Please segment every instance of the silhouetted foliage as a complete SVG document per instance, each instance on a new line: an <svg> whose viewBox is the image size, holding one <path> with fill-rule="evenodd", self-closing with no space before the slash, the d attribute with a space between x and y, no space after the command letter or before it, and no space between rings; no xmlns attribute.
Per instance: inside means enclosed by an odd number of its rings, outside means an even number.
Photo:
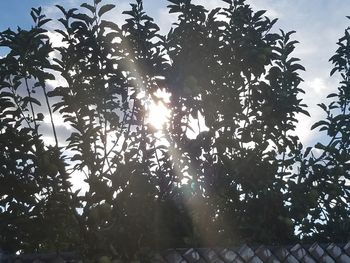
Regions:
<svg viewBox="0 0 350 263"><path fill-rule="evenodd" d="M320 131L325 131L329 139L329 143L319 142L313 147L319 150L317 154L312 153L306 154L311 150L307 148L301 168L301 174L305 179L302 185L304 190L306 189L309 201L304 208L308 216L302 215L300 220L302 227L300 229L307 238L316 238L321 241L343 242L350 239L350 188L349 181L350 177L349 172L350 165L349 114L349 103L350 95L349 90L350 78L350 40L349 29L346 29L344 36L340 38L337 44L338 48L335 55L330 60L334 66L330 75L337 73L341 76L337 93L332 93L327 96L331 101L328 106L323 103L319 104L320 108L325 112L326 118L315 123L311 129L319 128Z"/></svg>
<svg viewBox="0 0 350 263"><path fill-rule="evenodd" d="M0 143L1 149L0 172L0 246L7 251L76 251L91 261L109 262L113 259L129 260L171 247L239 245L245 243L284 244L307 237L315 240L346 241L345 228L349 226L348 145L347 87L348 83L348 31L339 43L340 47L332 60L343 79L338 94L329 95L335 100L328 106L320 105L327 113L327 119L314 125L328 132L332 139L328 145L316 144L323 153L316 158L308 147L305 152L295 133L296 113L308 114L299 95L304 92L299 86L301 79L298 72L304 69L292 55L297 41L291 39L293 32L271 31L275 21L264 16L265 11L254 12L244 0L224 0L224 7L210 10L186 0L169 0L169 12L179 15L168 35L161 35L157 24L144 12L142 0L138 0L123 14L127 16L122 26L105 19L105 14L115 7L111 4L103 4L99 0L72 9L56 6L62 13L55 31L62 39L62 43L54 49L45 26L50 20L41 14L41 8L33 8L31 14L35 24L30 30L7 30L0 33L0 45L9 48L7 55L0 59ZM169 120L159 129L153 127L149 109L153 103L166 105L170 112ZM69 133L66 143L58 131L58 116L62 117ZM72 182L83 176L86 186L76 192ZM160 90L170 96L170 103L160 94ZM46 138L54 138L52 143Z"/></svg>

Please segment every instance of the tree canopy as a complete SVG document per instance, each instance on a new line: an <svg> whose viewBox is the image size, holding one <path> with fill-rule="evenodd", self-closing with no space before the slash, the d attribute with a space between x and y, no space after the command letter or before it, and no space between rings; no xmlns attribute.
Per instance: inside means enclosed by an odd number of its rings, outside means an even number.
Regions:
<svg viewBox="0 0 350 263"><path fill-rule="evenodd" d="M124 13L127 17L122 25L105 19L107 12L113 12L114 5L95 0L72 9L56 5L62 16L54 23L38 8L32 8L33 26L29 29L6 30L0 33L0 45L9 51L0 61L0 247L8 252L75 251L87 259L129 260L171 247L225 246L243 244L287 244L294 241L346 241L350 233L349 187L349 101L350 37L348 29L338 43L339 47L331 61L335 66L330 74L341 74L338 92L329 95L333 102L319 105L326 113L325 120L318 121L313 127L327 132L329 143L318 143L313 147L304 148L295 132L298 114L308 114L302 101L299 72L305 69L292 54L297 41L293 39L293 32L276 31L273 27L277 19L271 21L263 11L255 11L243 0L222 0L222 7L210 10L189 0L168 0L169 13L177 13L177 21L166 35L161 34L159 26L144 10L142 0L136 0ZM152 125L151 105L159 105L169 113L161 127ZM62 39L60 45L54 47L47 26L51 22ZM74 177L85 177L86 188L75 191ZM63 119L63 124L58 122L58 115Z"/></svg>

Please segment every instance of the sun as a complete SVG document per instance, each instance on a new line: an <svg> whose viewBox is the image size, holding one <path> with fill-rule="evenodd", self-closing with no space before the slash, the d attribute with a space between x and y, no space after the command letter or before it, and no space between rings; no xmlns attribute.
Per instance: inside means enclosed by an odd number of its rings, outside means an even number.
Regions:
<svg viewBox="0 0 350 263"><path fill-rule="evenodd" d="M148 122L157 130L161 130L168 121L170 116L170 110L163 102L159 101L157 102L151 101L149 105L148 112Z"/></svg>

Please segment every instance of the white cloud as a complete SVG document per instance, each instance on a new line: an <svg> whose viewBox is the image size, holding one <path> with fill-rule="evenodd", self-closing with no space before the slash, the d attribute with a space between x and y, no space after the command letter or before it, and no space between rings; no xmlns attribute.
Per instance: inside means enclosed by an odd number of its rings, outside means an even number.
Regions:
<svg viewBox="0 0 350 263"><path fill-rule="evenodd" d="M65 127L68 130L72 130L71 125L70 125L64 121L64 119L61 114L55 113L53 113L52 116L56 127L61 126ZM51 124L51 119L49 115L45 115L47 116L44 116L44 123L49 124Z"/></svg>
<svg viewBox="0 0 350 263"><path fill-rule="evenodd" d="M50 42L52 43L52 46L56 48L57 47L67 46L68 45L64 42L63 41L63 36L58 33L54 31L49 31L45 34L50 38Z"/></svg>
<svg viewBox="0 0 350 263"><path fill-rule="evenodd" d="M223 6L225 3L223 1L219 0L209 0L211 1L203 0L196 0L198 1L194 1L194 3L202 5L207 9L209 10L219 7Z"/></svg>
<svg viewBox="0 0 350 263"><path fill-rule="evenodd" d="M125 23L125 18L129 17L128 16L121 13L124 11L129 10L131 9L130 5L128 1L118 1L115 8L110 11L111 12L106 13L103 17L104 20L108 20L113 22L120 26Z"/></svg>
<svg viewBox="0 0 350 263"><path fill-rule="evenodd" d="M173 23L177 21L177 15L175 14L169 14L169 12L167 8L161 8L158 11L157 16L155 19L158 23L159 28L160 26L160 33L163 34L167 34L169 31Z"/></svg>
<svg viewBox="0 0 350 263"><path fill-rule="evenodd" d="M305 95L301 96L303 99L302 103L307 104L308 108L307 109L311 117L301 114L297 115L298 123L296 129L296 135L298 135L302 143L306 146L312 146L313 144L321 139L326 139L321 137L325 135L317 130L311 130L311 126L316 122L326 117L324 112L317 104L323 103L327 105L331 101L325 97L334 90L337 85L336 80L331 79L326 77L325 78L319 77L315 77L311 79L306 81L302 85L305 91Z"/></svg>
<svg viewBox="0 0 350 263"><path fill-rule="evenodd" d="M254 12L261 10L266 10L266 12L267 13L263 14L271 19L279 18L283 17L283 14L274 7L273 6L269 6L263 1L258 1L254 0L256 1L248 1L248 2L251 6L252 7Z"/></svg>

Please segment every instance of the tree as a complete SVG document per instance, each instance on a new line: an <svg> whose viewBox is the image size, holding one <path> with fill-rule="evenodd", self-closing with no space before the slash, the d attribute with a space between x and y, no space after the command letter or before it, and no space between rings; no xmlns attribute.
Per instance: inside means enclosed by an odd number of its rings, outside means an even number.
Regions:
<svg viewBox="0 0 350 263"><path fill-rule="evenodd" d="M311 147L306 150L300 171L302 184L309 196L309 203L299 205L304 214L300 217L301 229L302 234L306 240L313 238L325 242L345 242L349 239L350 226L349 199L350 195L349 178L350 143L349 138L349 98L350 40L349 29L346 29L344 36L339 39L336 54L329 60L335 65L331 72L331 76L337 73L340 75L340 81L337 93L332 93L327 96L331 101L328 106L323 103L319 104L320 108L325 112L326 118L315 123L311 129L319 128L320 131L325 131L329 139L328 143L320 142L313 147L319 150L320 154L310 153Z"/></svg>
<svg viewBox="0 0 350 263"><path fill-rule="evenodd" d="M170 12L180 12L178 25L168 37L168 53L172 62L172 67L167 77L175 105L174 110L173 129L172 133L176 149L182 156L182 167L177 169L190 175L190 184L195 205L189 209L205 214L193 218L206 218L209 222L196 222L195 225L210 226L215 225L219 240L226 240L228 244L238 242L289 242L293 237L293 227L283 193L288 190L286 181L291 172L291 167L300 151L300 145L297 137L290 134L295 126L295 114L299 112L306 113L297 95L302 91L298 86L301 80L296 71L304 68L296 63L297 59L289 57L297 41L290 41L290 33L273 34L269 32L275 22L263 17L264 11L255 13L242 1L225 1L229 4L227 8L212 10L207 16L203 7L194 5L186 1L171 1ZM203 117L208 131L201 132L192 141L185 136L190 116L199 121L199 112ZM259 231L266 225L271 226L265 231ZM213 240L213 233L207 233L211 240ZM219 14L225 18L218 19ZM208 206L205 210L201 205Z"/></svg>
<svg viewBox="0 0 350 263"><path fill-rule="evenodd" d="M9 29L1 33L1 46L5 46L10 50L6 57L1 59L1 91L0 95L1 105L0 117L1 123L0 137L1 153L1 171L0 175L1 185L0 203L1 215L1 231L0 242L2 248L11 252L22 251L31 251L41 249L59 249L69 243L74 236L71 232L75 225L71 218L72 212L71 200L69 192L70 184L65 168L66 164L61 149L57 145L57 138L50 105L47 95L46 81L54 77L46 71L56 69L49 62L48 56L52 49L48 39L42 26L49 21L41 12L41 8L33 10L31 14L36 24L28 31L20 28L15 32ZM38 92L45 100L56 141L56 146L45 145L39 130L39 123L43 120L44 114L36 110L36 106L41 106L41 102L34 97ZM41 231L37 230L35 226L41 226Z"/></svg>
<svg viewBox="0 0 350 263"><path fill-rule="evenodd" d="M100 0L95 0L72 9L57 6L61 11L60 26L55 30L62 38L62 45L54 49L44 26L48 21L38 8L31 11L35 25L31 30L5 31L1 33L0 44L10 49L9 53L1 60L0 69L1 91L0 95L1 145L4 150L0 178L3 182L0 189L3 229L0 233L0 245L11 251L73 250L90 260L131 259L171 247L230 245L245 243L281 244L296 240L295 227L303 224L308 217L308 206L301 207L303 199L299 192L307 189L313 195L307 173L318 168L302 157L302 145L294 134L297 113L307 114L299 96L301 92L298 72L304 69L292 55L296 42L291 39L293 32L271 33L275 21L264 16L265 11L254 12L244 0L224 0L224 7L208 10L187 0L169 0L169 13L178 13L178 20L167 35L160 35L158 25L144 12L142 0L131 3L131 9L124 12L128 17L121 26L105 19L105 14L115 7L111 4L102 4ZM151 125L149 109L152 103L166 105L171 113L168 121L158 130ZM59 139L54 114L60 114L71 129L66 144ZM70 179L82 173L88 186L86 191L72 191ZM50 120L54 142L52 146L43 140L43 118ZM39 236L34 226L47 225ZM160 95L160 91L170 95L170 102ZM49 86L56 79L63 79L57 85ZM300 174L294 171L300 162Z"/></svg>

